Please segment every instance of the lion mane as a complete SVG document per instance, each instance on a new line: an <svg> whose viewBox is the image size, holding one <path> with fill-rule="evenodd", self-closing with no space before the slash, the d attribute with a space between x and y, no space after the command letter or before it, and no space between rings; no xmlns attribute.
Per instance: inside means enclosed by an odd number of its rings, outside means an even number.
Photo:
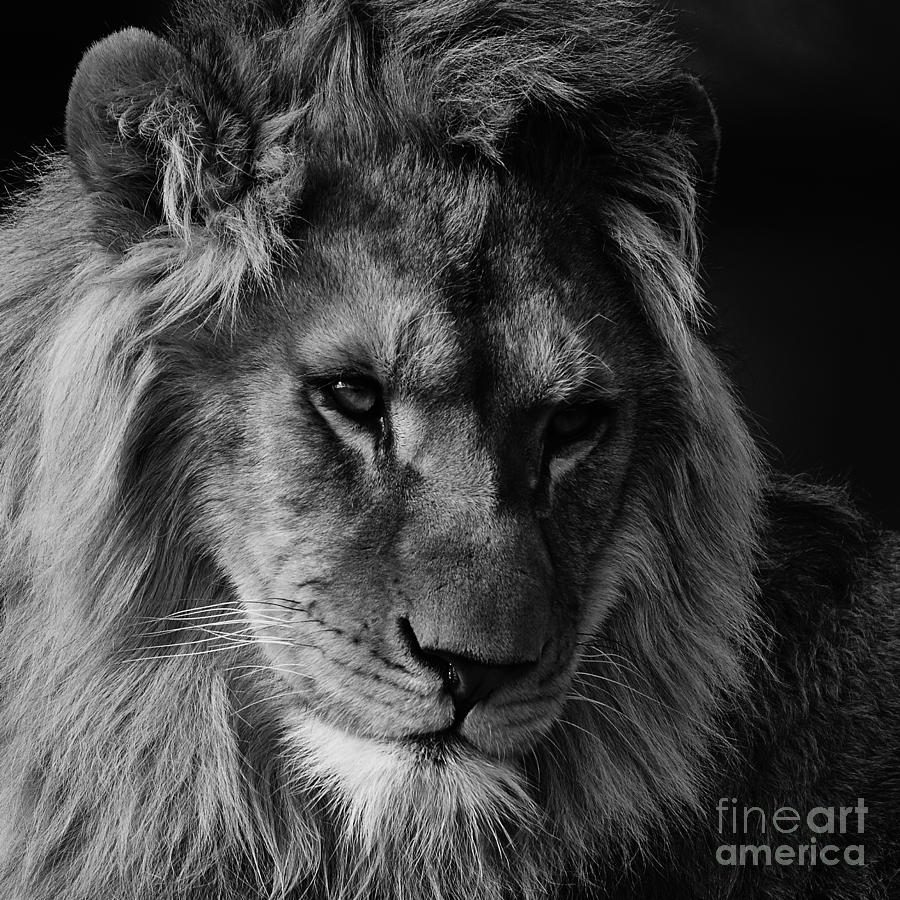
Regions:
<svg viewBox="0 0 900 900"><path fill-rule="evenodd" d="M640 2L582 0L303 0L212 3L182 4L165 39L130 29L91 47L72 82L65 151L50 157L3 224L0 290L0 602L0 893L11 900L292 897L427 900L612 895L640 871L657 870L699 828L725 773L737 773L760 729L742 728L760 685L790 678L778 669L780 621L763 599L773 532L784 547L803 543L771 525L774 489L718 363L702 339L703 305L697 280L699 208L715 166L715 121L699 85L684 73L682 52ZM548 172L574 146L595 171L595 228L660 346L650 381L658 387L623 489L615 532L595 570L593 615L583 623L574 677L579 693L515 770L469 757L440 778L429 768L399 777L358 754L351 738L334 748L349 770L342 782L286 737L270 678L243 626L242 611L196 523L205 413L178 388L193 330L206 328L238 341L252 308L274 302L303 247L303 212L329 177L323 158L353 168L371 145L469 166L500 184L510 171ZM860 544L866 527L843 501L821 494L822 518ZM205 609L219 628L225 612L235 630L200 629Z"/></svg>

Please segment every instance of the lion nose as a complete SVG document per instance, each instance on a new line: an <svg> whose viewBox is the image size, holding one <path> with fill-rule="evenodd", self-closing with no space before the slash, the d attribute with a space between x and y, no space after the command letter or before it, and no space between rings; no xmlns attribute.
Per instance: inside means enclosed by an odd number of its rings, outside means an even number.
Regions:
<svg viewBox="0 0 900 900"><path fill-rule="evenodd" d="M399 624L402 637L412 655L441 676L445 690L453 701L457 722L461 722L476 704L485 699L501 687L521 677L535 665L536 660L529 660L505 662L489 662L437 647L421 646L408 620L401 619Z"/></svg>
<svg viewBox="0 0 900 900"><path fill-rule="evenodd" d="M477 703L485 699L502 686L518 678L532 667L533 662L493 664L479 661L459 654L431 648L422 648L423 659L441 674L446 692L452 697L457 721L461 721Z"/></svg>

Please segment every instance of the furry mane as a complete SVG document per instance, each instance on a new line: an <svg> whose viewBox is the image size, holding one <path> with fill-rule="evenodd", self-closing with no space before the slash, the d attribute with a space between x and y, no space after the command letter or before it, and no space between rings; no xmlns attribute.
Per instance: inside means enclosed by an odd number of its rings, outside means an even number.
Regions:
<svg viewBox="0 0 900 900"><path fill-rule="evenodd" d="M626 267L640 269L653 319L675 346L682 342L684 323L700 323L702 306L695 283L697 193L712 177L716 158L707 145L716 127L710 108L681 67L684 55L641 2L600 3L578 0L555 4L518 2L333 0L281 3L183 3L169 34L178 55L169 74L148 97L118 91L86 119L113 132L115 150L91 156L90 188L123 170L134 180L138 163L121 148L137 138L154 157L150 206L159 218L124 224L102 206L102 242L117 245L151 231L198 256L195 281L233 317L242 286L267 284L321 178L321 160L352 165L407 143L440 155L471 153L501 167L515 164L516 148L524 139L528 156L555 131L587 139L606 190L597 214L606 216ZM71 144L81 102L77 76L69 107ZM195 304L179 301L184 315L196 314ZM131 203L146 208L143 197Z"/></svg>
<svg viewBox="0 0 900 900"><path fill-rule="evenodd" d="M717 364L697 334L703 307L696 276L698 199L710 164L700 159L703 119L677 49L641 3L624 0L312 0L287 3L204 0L179 6L166 45L126 31L135 58L134 83L103 90L107 46L94 47L72 86L68 156L54 159L3 225L0 294L0 599L3 617L0 653L0 892L12 900L289 897L507 900L601 882L597 851L623 865L698 808L714 757L727 746L723 715L747 688L746 661L757 652L753 576L762 468ZM597 177L596 224L665 350L667 373L653 402L668 413L638 436L653 451L635 462L617 535L604 554L594 590L608 640L589 627L576 662L578 698L517 777L472 765L448 785L435 812L447 827L446 843L436 841L389 770L380 797L356 801L298 764L277 723L271 675L239 678L259 662L244 619L197 530L193 493L204 413L187 405L176 380L193 336L207 329L237 336L247 309L276 300L282 273L303 250L304 206L341 166L362 166L408 144L424 155L488 171L497 181L527 167L541 135L577 151ZM219 638L234 644L215 664L170 629L192 626L203 609L229 623ZM423 797L435 787L416 769L409 788ZM151 58L163 73L151 79L141 68ZM619 660L614 680L599 663Z"/></svg>

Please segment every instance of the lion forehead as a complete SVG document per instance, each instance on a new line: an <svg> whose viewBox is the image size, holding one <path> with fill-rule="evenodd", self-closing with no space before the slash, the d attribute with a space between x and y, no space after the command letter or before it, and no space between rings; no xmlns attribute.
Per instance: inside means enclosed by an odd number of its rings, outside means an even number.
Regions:
<svg viewBox="0 0 900 900"><path fill-rule="evenodd" d="M503 379L518 403L562 402L587 384L613 386L613 371L600 346L617 327L612 312L623 304L600 260L585 246L561 246L530 221L534 211L528 197L512 191L501 211L496 212L490 249L477 254L451 229L415 229L416 223L430 221L430 199L421 200L417 192L385 189L395 215L388 222L352 219L311 232L295 294L305 313L301 327L295 329L297 357L313 371L333 372L364 368L402 393L440 395L467 389L477 378L480 388ZM409 245L419 248L413 259L404 256ZM560 263L568 254L576 263Z"/></svg>

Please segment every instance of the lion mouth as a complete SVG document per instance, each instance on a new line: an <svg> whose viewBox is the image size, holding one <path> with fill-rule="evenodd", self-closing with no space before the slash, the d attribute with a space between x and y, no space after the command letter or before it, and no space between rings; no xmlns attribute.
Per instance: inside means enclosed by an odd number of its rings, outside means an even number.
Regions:
<svg viewBox="0 0 900 900"><path fill-rule="evenodd" d="M391 739L374 739L354 735L315 716L304 716L296 722L294 736L303 754L307 771L316 774L327 782L339 784L351 794L396 781L403 782L414 773L425 778L430 772L438 776L487 764L493 769L499 762L461 735L454 726L435 731L419 733Z"/></svg>

